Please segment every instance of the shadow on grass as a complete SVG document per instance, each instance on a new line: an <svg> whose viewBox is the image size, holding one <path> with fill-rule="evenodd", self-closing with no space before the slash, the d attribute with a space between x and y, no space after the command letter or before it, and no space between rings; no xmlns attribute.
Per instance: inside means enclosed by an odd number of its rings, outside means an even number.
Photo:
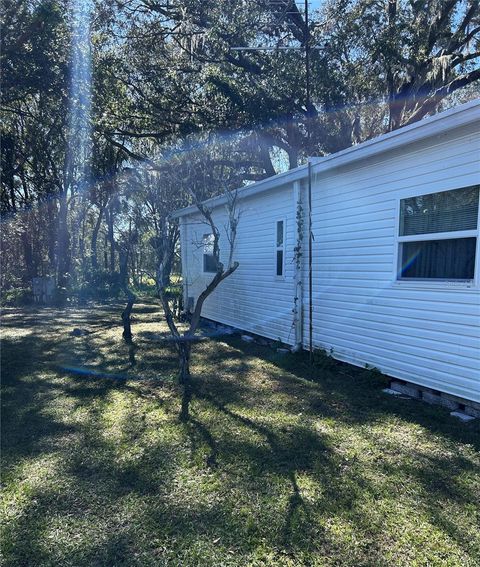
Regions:
<svg viewBox="0 0 480 567"><path fill-rule="evenodd" d="M228 458L229 453L234 454L235 458L244 461L255 461L255 467L258 474L262 474L267 470L274 472L287 478L291 486L291 495L289 496L281 543L286 547L290 547L291 539L292 521L299 507L304 507L307 514L307 524L308 522L308 510L303 500L297 483L296 470L304 472L313 469L313 465L321 458L324 462L328 462L329 447L308 429L295 428L282 438L270 428L253 420L232 411L208 393L196 391L197 396L207 401L219 411L257 433L265 438L269 447L267 451L261 449L255 444L231 441L227 444L222 444L221 451ZM217 446L210 434L208 434L208 443L215 451L215 457L218 452ZM195 420L193 424L201 430L205 431L205 427Z"/></svg>
<svg viewBox="0 0 480 567"><path fill-rule="evenodd" d="M388 396L382 392L388 382L388 378L375 371L359 368L329 357L318 357L316 366L311 371L307 352L279 355L269 347L247 344L235 337L224 339L230 345L235 348L237 358L258 356L272 364L279 372L270 372L270 376L277 382L279 391L290 395L298 389L298 382L302 384L302 402L309 410L322 416L339 417L354 424L364 424L377 422L387 418L396 418L422 426L432 432L462 443L470 444L480 451L480 428L478 420L465 424L449 415L449 410L438 406L433 406L421 401Z"/></svg>
<svg viewBox="0 0 480 567"><path fill-rule="evenodd" d="M381 393L381 385L372 373L327 360L312 379L304 354L279 356L269 348L244 343L233 337L202 343L195 347L193 365L195 392L190 423L177 422L178 399L167 377L177 368L174 349L138 336L135 369L128 366L129 349L119 341L98 334L69 339L70 321L51 314L52 333L37 329L38 318L21 320L12 329L26 328L30 334L4 339L2 353L4 468L10 489L14 491L11 520L5 532L7 565L125 565L164 564L169 565L248 564L249 555L262 546L272 555L271 566L289 557L293 565L309 564L309 552L325 558L335 548L345 558L352 550L342 541L333 543L327 529L329 520L350 522L362 537L371 539L370 548L349 563L382 565L385 524L377 518L374 506L365 510L365 503L390 498L397 482L412 483L412 502L459 546L467 547L466 535L438 505L443 499L462 510L476 501L475 485L467 480L475 474L475 460L447 452L451 441L479 448L478 428L452 423L445 410L405 400L391 399ZM337 443L346 441L336 429L354 430L358 444L373 426L389 423L419 426L432 433L446 454L423 451L421 445L398 449L406 458L389 460L390 454L377 456L369 470ZM126 368L136 371L122 380L70 375L58 370L58 360L81 364L94 359L97 372ZM131 381L147 368L166 381ZM75 319L94 324L83 312ZM318 422L330 424L330 431L317 428ZM99 311L92 318L105 316Z"/></svg>
<svg viewBox="0 0 480 567"><path fill-rule="evenodd" d="M12 510L2 532L2 551L6 559L3 565L132 565L136 562L130 527L126 528L122 502L131 498L155 498L158 504L164 485L168 485L175 463L175 449L160 440L142 447L141 460L124 456L141 441L146 429L144 414L136 412L136 406L124 416L120 434L113 441L105 422L105 413L111 404L111 394L125 394L136 399L145 399L150 406L157 407L162 402L144 390L106 379L84 380L59 373L55 363L62 350L61 342L41 334L2 341L2 482L8 486ZM51 534L69 529L75 539L60 541ZM84 542L76 547L76 556L70 555L74 542ZM80 533L84 528L89 536L84 541ZM54 524L61 517L61 525ZM21 512L14 512L19 505Z"/></svg>

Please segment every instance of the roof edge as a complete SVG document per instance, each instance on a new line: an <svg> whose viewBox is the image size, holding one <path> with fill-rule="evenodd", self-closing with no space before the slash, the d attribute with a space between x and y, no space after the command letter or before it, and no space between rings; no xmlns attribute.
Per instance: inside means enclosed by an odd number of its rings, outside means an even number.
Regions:
<svg viewBox="0 0 480 567"><path fill-rule="evenodd" d="M280 184L287 183L303 178L306 174L307 165L305 164L298 167L264 179L246 186L241 187L237 189L239 195L243 198L268 190ZM174 219L191 214L198 213L199 209L196 205L192 205L178 210L170 214L170 218ZM210 198L210 199L201 202L208 207L216 207L228 203L228 197L224 194Z"/></svg>
<svg viewBox="0 0 480 567"><path fill-rule="evenodd" d="M455 128L463 126L480 119L480 97L471 101L385 134L332 154L323 157L309 158L313 172L317 174L327 170L339 167L386 152ZM239 196L245 198L270 189L282 184L299 180L307 176L307 164L298 167L237 189ZM174 211L169 217L175 219L199 212L195 205ZM216 207L227 203L228 197L223 194L209 199L203 202L207 207Z"/></svg>

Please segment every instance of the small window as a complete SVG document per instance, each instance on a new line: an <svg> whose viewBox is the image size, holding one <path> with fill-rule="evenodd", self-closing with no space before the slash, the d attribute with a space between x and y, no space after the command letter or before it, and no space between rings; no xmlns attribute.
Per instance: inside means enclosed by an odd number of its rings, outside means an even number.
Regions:
<svg viewBox="0 0 480 567"><path fill-rule="evenodd" d="M479 188L476 186L408 198L400 200L399 251L399 279L422 280L473 280L475 275L475 262L478 233Z"/></svg>
<svg viewBox="0 0 480 567"><path fill-rule="evenodd" d="M277 221L276 226L276 277L284 277L284 267L285 245L285 224L283 220L281 221Z"/></svg>
<svg viewBox="0 0 480 567"><path fill-rule="evenodd" d="M217 263L214 256L214 234L204 234L203 237L203 271L206 273L216 273L217 269Z"/></svg>

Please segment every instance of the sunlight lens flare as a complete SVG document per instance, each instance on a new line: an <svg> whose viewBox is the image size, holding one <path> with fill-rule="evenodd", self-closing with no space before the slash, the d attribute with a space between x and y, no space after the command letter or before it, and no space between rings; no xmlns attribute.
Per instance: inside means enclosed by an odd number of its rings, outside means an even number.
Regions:
<svg viewBox="0 0 480 567"><path fill-rule="evenodd" d="M94 6L92 0L73 0L71 4L72 34L70 83L69 124L68 152L69 172L72 183L85 183L88 177L91 154L91 124L92 74L91 51L91 23Z"/></svg>

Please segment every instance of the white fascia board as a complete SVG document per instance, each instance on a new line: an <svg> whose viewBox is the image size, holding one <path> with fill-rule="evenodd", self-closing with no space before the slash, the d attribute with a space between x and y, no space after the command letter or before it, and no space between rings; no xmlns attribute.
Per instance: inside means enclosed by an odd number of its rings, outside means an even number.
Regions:
<svg viewBox="0 0 480 567"><path fill-rule="evenodd" d="M386 152L448 131L480 120L480 98L479 98L396 130L330 155L322 157L309 158L312 165L312 173L316 174ZM238 197L245 198L269 190L284 184L299 180L307 176L307 166L303 165L296 168L238 189ZM227 203L228 199L226 195L219 195L203 202L210 209ZM174 219L199 212L197 207L193 205L176 211L170 215Z"/></svg>
<svg viewBox="0 0 480 567"><path fill-rule="evenodd" d="M305 177L307 165L303 165L298 167L265 179L237 189L238 195L242 198L254 195L258 193L263 192L283 184L289 183ZM202 203L209 209L228 203L228 199L227 195L224 194L211 198ZM193 205L188 207L178 210L171 214L169 217L173 219L188 215L200 212L197 206Z"/></svg>

